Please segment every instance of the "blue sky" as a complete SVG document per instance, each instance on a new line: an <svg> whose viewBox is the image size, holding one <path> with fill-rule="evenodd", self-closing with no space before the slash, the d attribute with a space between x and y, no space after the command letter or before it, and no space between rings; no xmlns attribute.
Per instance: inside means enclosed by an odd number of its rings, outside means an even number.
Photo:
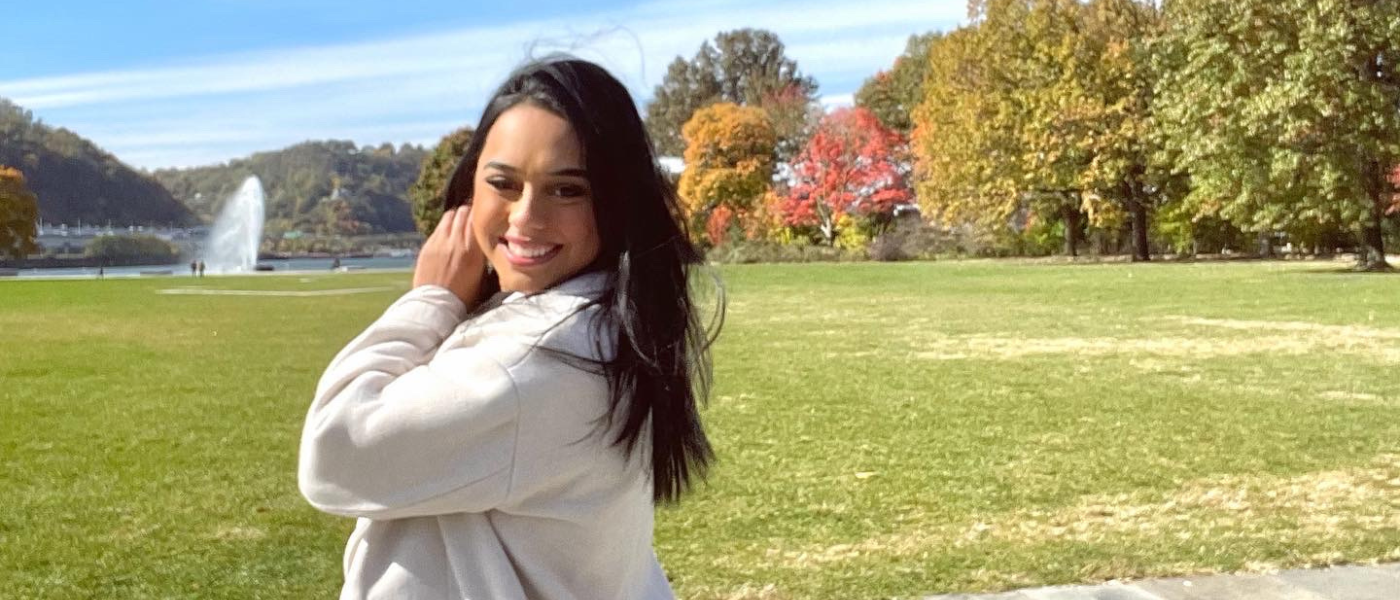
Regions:
<svg viewBox="0 0 1400 600"><path fill-rule="evenodd" d="M83 0L31 1L6 13L4 53L0 63L0 95L28 108L49 124L66 127L89 138L134 166L145 168L210 164L311 139L351 139L358 143L432 143L453 128L474 122L491 90L511 68L529 56L564 50L606 65L644 103L676 55L689 57L718 31L746 27L763 27L777 32L802 70L817 78L824 104L844 104L865 78L893 62L910 34L953 27L964 18L965 0L836 0L592 2L372 2L308 0L213 0L102 2Z"/></svg>

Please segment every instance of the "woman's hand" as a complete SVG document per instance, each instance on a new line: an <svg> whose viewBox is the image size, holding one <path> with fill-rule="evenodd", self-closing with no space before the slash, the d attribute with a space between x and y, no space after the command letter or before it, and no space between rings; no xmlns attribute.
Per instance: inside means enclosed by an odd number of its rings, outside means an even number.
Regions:
<svg viewBox="0 0 1400 600"><path fill-rule="evenodd" d="M485 274L486 259L484 253L475 242L470 226L470 206L464 205L445 212L441 221L420 250L414 272L413 286L436 285L450 290L471 309L480 301L478 297Z"/></svg>

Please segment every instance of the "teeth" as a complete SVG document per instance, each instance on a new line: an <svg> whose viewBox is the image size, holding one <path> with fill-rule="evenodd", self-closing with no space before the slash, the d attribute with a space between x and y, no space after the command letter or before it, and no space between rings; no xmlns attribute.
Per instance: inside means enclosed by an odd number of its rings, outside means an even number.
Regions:
<svg viewBox="0 0 1400 600"><path fill-rule="evenodd" d="M522 246L515 243L508 242L508 247L512 254L526 258L536 258L547 254L554 250L557 246L553 245L537 246Z"/></svg>

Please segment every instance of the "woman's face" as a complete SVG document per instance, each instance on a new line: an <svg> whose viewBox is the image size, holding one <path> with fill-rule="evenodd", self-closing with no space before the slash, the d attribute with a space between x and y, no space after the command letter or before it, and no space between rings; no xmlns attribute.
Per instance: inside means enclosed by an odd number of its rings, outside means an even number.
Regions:
<svg viewBox="0 0 1400 600"><path fill-rule="evenodd" d="M476 167L471 215L473 236L498 274L502 290L529 293L544 290L571 277L594 260L600 249L590 185L585 175L582 149L571 125L557 114L524 102L502 112L489 131Z"/></svg>

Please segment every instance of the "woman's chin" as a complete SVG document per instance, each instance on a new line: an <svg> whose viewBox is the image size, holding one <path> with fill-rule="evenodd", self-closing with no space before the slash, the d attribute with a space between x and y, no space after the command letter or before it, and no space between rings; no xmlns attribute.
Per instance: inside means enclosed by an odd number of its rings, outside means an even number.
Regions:
<svg viewBox="0 0 1400 600"><path fill-rule="evenodd" d="M553 280L546 280L538 276L534 276L516 271L498 271L498 277L503 291L530 294L547 289L558 282Z"/></svg>

